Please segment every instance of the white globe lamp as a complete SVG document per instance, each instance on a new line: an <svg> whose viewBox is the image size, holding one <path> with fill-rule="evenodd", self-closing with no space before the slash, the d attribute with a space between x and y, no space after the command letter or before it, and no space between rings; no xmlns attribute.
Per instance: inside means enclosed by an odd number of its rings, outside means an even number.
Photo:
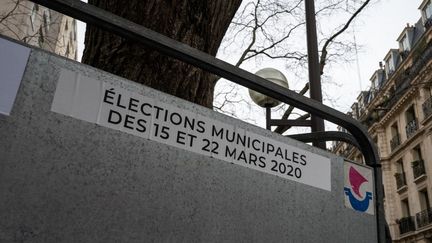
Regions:
<svg viewBox="0 0 432 243"><path fill-rule="evenodd" d="M260 70L255 73L256 75L266 79L285 88L288 88L288 82L286 78L283 73L276 69L272 68L265 68ZM249 89L249 94L254 103L262 107L271 108L276 106L280 104L281 102L253 90Z"/></svg>

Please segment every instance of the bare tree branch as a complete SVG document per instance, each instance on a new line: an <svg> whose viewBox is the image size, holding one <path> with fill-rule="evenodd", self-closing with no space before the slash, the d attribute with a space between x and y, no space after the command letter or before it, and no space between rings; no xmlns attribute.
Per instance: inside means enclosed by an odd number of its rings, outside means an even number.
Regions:
<svg viewBox="0 0 432 243"><path fill-rule="evenodd" d="M349 19L339 31L338 31L325 41L321 51L320 62L320 72L321 76L324 72L323 72L328 56L327 48L328 48L330 44L334 43L335 39L340 35L346 30L347 30L352 22L361 11L367 6L370 1L371 0L366 0L351 16ZM283 126L279 126L275 128L274 132L281 134L283 133L291 127ZM283 115L281 119L288 119L294 108L294 107L290 106ZM300 94L304 95L308 90L310 85L306 85L300 93ZM338 56L338 54L333 54L329 56Z"/></svg>
<svg viewBox="0 0 432 243"><path fill-rule="evenodd" d="M254 14L254 24L255 22L252 32L252 36L250 44L247 47L243 52L241 56L235 65L237 67L239 67L244 60L246 56L249 52L255 43L256 41L256 31L257 31L259 27L258 20L258 8L260 4L260 0L258 0L256 4L255 3Z"/></svg>
<svg viewBox="0 0 432 243"><path fill-rule="evenodd" d="M289 106L287 110L284 113L281 119L283 120L287 120L291 114L295 107L291 106ZM291 127L289 126L279 126L275 128L274 132L281 134L288 130ZM309 83L306 83L304 87L299 93L300 95L304 95L309 89Z"/></svg>
<svg viewBox="0 0 432 243"><path fill-rule="evenodd" d="M371 0L366 0L353 14L341 29L334 34L328 39L326 41L322 48L321 52L320 61L320 73L323 74L324 68L326 63L327 55L328 51L327 50L328 47L334 40L336 38L345 31L349 27L351 23L362 10L367 6L370 1Z"/></svg>
<svg viewBox="0 0 432 243"><path fill-rule="evenodd" d="M0 23L4 21L6 19L10 17L16 10L20 4L20 0L17 0L15 3L14 7L7 13L4 16L0 18Z"/></svg>

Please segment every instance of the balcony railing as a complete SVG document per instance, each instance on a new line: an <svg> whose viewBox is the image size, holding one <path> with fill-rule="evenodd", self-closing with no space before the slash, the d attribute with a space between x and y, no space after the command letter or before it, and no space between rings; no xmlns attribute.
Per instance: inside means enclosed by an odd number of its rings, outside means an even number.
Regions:
<svg viewBox="0 0 432 243"><path fill-rule="evenodd" d="M406 217L399 219L398 223L399 225L399 230L401 235L412 231L415 231L415 228L414 217L410 216L408 217Z"/></svg>
<svg viewBox="0 0 432 243"><path fill-rule="evenodd" d="M410 85L410 79L405 77L403 73L402 75L397 75L397 78L394 78L400 80L398 83L395 91L391 92L388 99L385 103L384 108L388 109L389 110L395 105L406 92L409 89Z"/></svg>
<svg viewBox="0 0 432 243"><path fill-rule="evenodd" d="M393 151L400 145L400 141L399 134L396 134L390 141L391 152L392 151Z"/></svg>
<svg viewBox="0 0 432 243"><path fill-rule="evenodd" d="M422 160L417 160L412 162L412 166L414 178L415 179L423 175L425 175L426 171L425 170L424 161Z"/></svg>
<svg viewBox="0 0 432 243"><path fill-rule="evenodd" d="M415 133L417 131L418 127L416 119L414 119L409 122L408 123L405 128L407 137L408 138L412 137Z"/></svg>
<svg viewBox="0 0 432 243"><path fill-rule="evenodd" d="M405 51L400 51L399 55L400 53L400 55L403 59L403 60L407 58L410 52L407 50L403 50Z"/></svg>
<svg viewBox="0 0 432 243"><path fill-rule="evenodd" d="M424 25L426 29L427 29L432 26L432 18L429 18L425 23Z"/></svg>
<svg viewBox="0 0 432 243"><path fill-rule="evenodd" d="M423 112L424 116L424 119L427 119L432 113L432 96L428 98L422 105Z"/></svg>
<svg viewBox="0 0 432 243"><path fill-rule="evenodd" d="M428 225L432 223L432 208L428 208L428 209L422 211L416 214L416 219L418 229L419 228Z"/></svg>
<svg viewBox="0 0 432 243"><path fill-rule="evenodd" d="M403 173L397 173L394 175L396 180L397 189L399 189L406 185L405 173L401 172Z"/></svg>

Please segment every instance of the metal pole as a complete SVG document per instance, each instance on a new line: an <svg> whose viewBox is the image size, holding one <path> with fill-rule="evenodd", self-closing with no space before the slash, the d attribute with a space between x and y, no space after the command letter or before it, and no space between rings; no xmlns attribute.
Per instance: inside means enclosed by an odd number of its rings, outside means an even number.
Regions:
<svg viewBox="0 0 432 243"><path fill-rule="evenodd" d="M315 15L314 0L305 0L306 20L307 45L308 53L309 85L310 83L310 98L318 101L322 103L322 94L320 78L320 74L318 50L317 40L316 25ZM325 131L324 123L323 119L311 113L311 128L312 132L320 132ZM311 144L317 147L324 149L326 148L326 143L322 141L320 142L316 141Z"/></svg>
<svg viewBox="0 0 432 243"><path fill-rule="evenodd" d="M266 128L267 130L271 130L271 107L267 107L269 106L265 107L266 111Z"/></svg>

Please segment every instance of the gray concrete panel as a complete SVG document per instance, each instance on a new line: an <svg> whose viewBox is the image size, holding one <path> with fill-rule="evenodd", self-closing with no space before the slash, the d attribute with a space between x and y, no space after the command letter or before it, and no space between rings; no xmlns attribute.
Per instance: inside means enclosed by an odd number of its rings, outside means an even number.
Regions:
<svg viewBox="0 0 432 243"><path fill-rule="evenodd" d="M0 242L351 242L376 242L375 217L344 208L343 179L343 160L334 155L185 101L79 63L33 49L13 108L10 116L0 115ZM89 77L119 84L123 87L225 123L238 125L256 133L331 158L332 187L330 192L205 156L62 115L51 111L51 106L61 67Z"/></svg>

